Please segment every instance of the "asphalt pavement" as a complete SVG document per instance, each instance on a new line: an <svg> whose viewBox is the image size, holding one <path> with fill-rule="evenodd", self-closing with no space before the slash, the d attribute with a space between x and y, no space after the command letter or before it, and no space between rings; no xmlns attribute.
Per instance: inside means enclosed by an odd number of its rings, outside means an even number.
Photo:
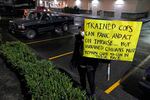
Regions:
<svg viewBox="0 0 150 100"><path fill-rule="evenodd" d="M146 37L140 36L135 56L133 62L113 61L111 63L111 76L109 81L107 81L107 69L106 64L102 63L100 63L98 68L96 72L96 92L97 100L138 100L137 96L136 91L132 91L136 93L133 95L124 89L122 85L121 84L121 79L128 75L128 77L133 77L127 74L129 73L129 72L141 64L143 64L143 66L147 66L149 61L149 59L144 62L150 54L149 49L150 49L149 44L150 44L149 39L150 35L146 34L145 33ZM2 28L2 32L5 33L4 38L5 40L12 41L19 40L30 46L32 48L42 57L50 60L58 67L64 70L71 75L74 80L79 83L79 77L78 72L74 69L75 70L70 69L69 65L71 57L72 57L72 53L74 46L74 42L75 38L74 36L78 31L77 32L77 27L73 27L70 31L69 33L61 34L57 34L49 32L49 33L42 35L38 36L34 39L33 40L29 40L25 38L22 36L18 36L9 34L6 29ZM128 83L125 85L127 86L130 84ZM132 81L129 82L132 83Z"/></svg>
<svg viewBox="0 0 150 100"><path fill-rule="evenodd" d="M0 58L0 100L23 100L23 94L22 96L21 86L19 80L15 74L15 73L11 71L8 67L7 65L7 68L5 63L1 57Z"/></svg>
<svg viewBox="0 0 150 100"><path fill-rule="evenodd" d="M77 71L75 70L71 70L69 67L69 65L72 54L71 52L73 51L74 45L74 34L70 33L63 36L60 36L54 37L48 40L47 38L43 43L43 40L37 40L33 42L30 41L28 42L23 41L30 46L32 48L38 52L40 56L47 59L51 59L51 60L56 66L57 67L61 68L71 75L75 81L79 82L79 76ZM107 94L105 92L106 90L110 91L110 86L111 86L123 77L126 72L133 67L132 64L134 63L130 62L114 61L112 61L111 66L111 76L109 81L108 82L106 77L107 75L107 68L106 64L100 64L96 72L96 88L97 100L100 98L104 100L136 100L136 98L131 95L127 93L123 90L122 91L121 86L119 86L115 89L113 90L116 90Z"/></svg>

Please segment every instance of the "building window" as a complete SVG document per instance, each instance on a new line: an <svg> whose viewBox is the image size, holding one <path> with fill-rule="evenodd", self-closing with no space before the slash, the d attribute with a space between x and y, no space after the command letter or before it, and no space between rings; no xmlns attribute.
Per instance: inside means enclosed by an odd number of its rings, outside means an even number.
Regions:
<svg viewBox="0 0 150 100"><path fill-rule="evenodd" d="M114 17L114 12L112 11L104 11L104 17Z"/></svg>

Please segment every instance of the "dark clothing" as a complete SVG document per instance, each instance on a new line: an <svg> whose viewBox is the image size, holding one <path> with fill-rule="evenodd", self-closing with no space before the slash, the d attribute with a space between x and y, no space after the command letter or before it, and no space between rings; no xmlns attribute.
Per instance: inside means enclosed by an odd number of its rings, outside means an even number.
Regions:
<svg viewBox="0 0 150 100"><path fill-rule="evenodd" d="M87 76L88 81L90 88L91 94L94 94L95 92L95 74L97 65L94 69L93 67L95 66L91 66L87 65L86 68L82 68L79 64L78 69L79 74L80 78L80 82L83 90L84 89L85 91L86 87L86 74ZM87 68L87 66L90 67L92 68ZM94 70L89 70L89 69L93 69Z"/></svg>
<svg viewBox="0 0 150 100"><path fill-rule="evenodd" d="M75 43L74 51L73 55L72 60L76 62L77 65L86 65L84 66L89 65L94 66L98 66L98 59L93 58L83 57L83 36L82 38L81 34L78 34L74 37L76 38Z"/></svg>
<svg viewBox="0 0 150 100"><path fill-rule="evenodd" d="M80 82L83 89L86 89L86 74L87 76L88 81L90 88L91 94L94 94L95 90L95 75L96 69L98 65L99 61L98 63L98 59L93 58L83 57L83 36L82 38L81 34L78 34L74 37L76 38L75 43L74 52L72 58L72 60L71 60L75 67L77 67L79 74L80 78Z"/></svg>

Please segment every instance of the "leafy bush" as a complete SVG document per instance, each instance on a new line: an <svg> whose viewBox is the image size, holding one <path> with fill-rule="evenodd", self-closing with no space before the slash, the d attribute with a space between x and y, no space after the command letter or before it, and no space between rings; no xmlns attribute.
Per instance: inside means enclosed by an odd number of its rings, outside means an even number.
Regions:
<svg viewBox="0 0 150 100"><path fill-rule="evenodd" d="M8 58L7 60L14 65L14 67L18 68L18 66L21 66L21 62L23 61L29 63L27 62L34 63L37 61L37 56L24 44L20 42L15 42L9 43L11 42L6 42L5 44L1 46L1 49L4 56Z"/></svg>
<svg viewBox="0 0 150 100"><path fill-rule="evenodd" d="M0 32L0 46L2 42L2 34Z"/></svg>
<svg viewBox="0 0 150 100"><path fill-rule="evenodd" d="M58 71L50 61L38 59L36 55L24 44L20 42L8 43L7 41L7 43L2 45L1 48L1 50L4 56L7 58L8 62L12 64L14 69L19 70L21 75L24 75L27 85L27 86L29 89L28 93L32 95L32 100L85 100L85 92L83 92L78 88L73 87L72 82L70 81L71 79L65 75L65 74Z"/></svg>

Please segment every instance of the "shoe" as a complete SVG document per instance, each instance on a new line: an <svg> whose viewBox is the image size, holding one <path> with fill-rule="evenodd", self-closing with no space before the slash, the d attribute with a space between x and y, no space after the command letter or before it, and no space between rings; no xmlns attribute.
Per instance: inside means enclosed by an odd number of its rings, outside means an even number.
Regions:
<svg viewBox="0 0 150 100"><path fill-rule="evenodd" d="M87 100L96 100L96 94L90 94L92 95L88 95Z"/></svg>
<svg viewBox="0 0 150 100"><path fill-rule="evenodd" d="M92 100L96 100L96 94L92 94L91 97Z"/></svg>

